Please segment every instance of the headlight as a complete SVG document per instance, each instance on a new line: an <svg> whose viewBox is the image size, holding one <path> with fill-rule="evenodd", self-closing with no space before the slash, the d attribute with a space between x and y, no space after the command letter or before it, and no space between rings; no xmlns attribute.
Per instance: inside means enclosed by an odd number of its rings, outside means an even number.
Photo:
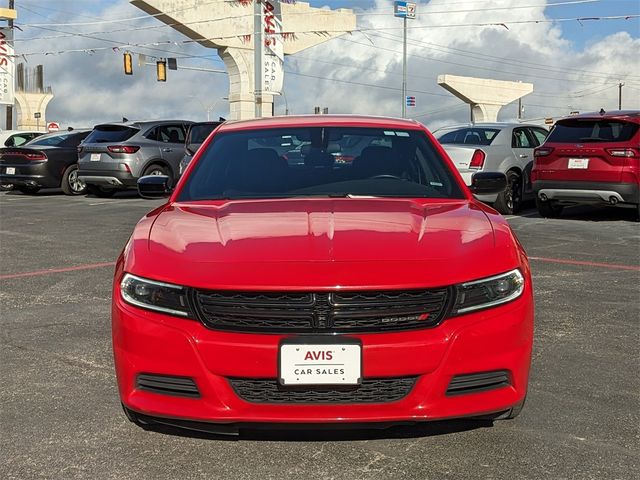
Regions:
<svg viewBox="0 0 640 480"><path fill-rule="evenodd" d="M524 278L518 268L509 272L499 275L475 281L464 283L457 286L457 298L453 310L453 314L460 314L491 307L512 301L520 296L524 289Z"/></svg>
<svg viewBox="0 0 640 480"><path fill-rule="evenodd" d="M120 286L121 296L125 302L143 308L185 317L191 317L191 312L188 305L185 288L180 286L154 281L138 277L128 273L123 276Z"/></svg>

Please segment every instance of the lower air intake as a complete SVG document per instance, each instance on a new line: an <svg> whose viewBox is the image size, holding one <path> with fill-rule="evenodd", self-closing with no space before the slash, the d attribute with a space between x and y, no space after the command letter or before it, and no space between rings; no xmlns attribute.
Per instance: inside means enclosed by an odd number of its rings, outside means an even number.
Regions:
<svg viewBox="0 0 640 480"><path fill-rule="evenodd" d="M492 372L487 372L472 374L455 376L451 381L446 392L448 396L475 393L504 387L511 385L508 371L494 371Z"/></svg>
<svg viewBox="0 0 640 480"><path fill-rule="evenodd" d="M166 395L179 396L195 398L199 398L200 394L194 380L188 377L183 377L147 374L141 374L137 376L136 384L136 388L140 390Z"/></svg>
<svg viewBox="0 0 640 480"><path fill-rule="evenodd" d="M261 379L233 378L229 379L231 386L239 397L246 401L254 403L303 404L323 403L328 404L385 403L397 401L407 396L415 384L417 377L364 379L360 385L348 386L309 386L283 387L274 379Z"/></svg>

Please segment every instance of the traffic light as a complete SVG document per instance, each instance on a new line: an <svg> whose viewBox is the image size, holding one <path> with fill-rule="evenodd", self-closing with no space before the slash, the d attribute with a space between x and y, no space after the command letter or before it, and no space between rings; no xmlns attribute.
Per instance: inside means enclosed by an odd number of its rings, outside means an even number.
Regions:
<svg viewBox="0 0 640 480"><path fill-rule="evenodd" d="M127 75L131 75L133 74L133 70L132 55L130 52L125 52L124 55L124 73Z"/></svg>
<svg viewBox="0 0 640 480"><path fill-rule="evenodd" d="M166 82L166 78L167 66L166 61L162 60L158 61L157 62L157 81L162 82Z"/></svg>

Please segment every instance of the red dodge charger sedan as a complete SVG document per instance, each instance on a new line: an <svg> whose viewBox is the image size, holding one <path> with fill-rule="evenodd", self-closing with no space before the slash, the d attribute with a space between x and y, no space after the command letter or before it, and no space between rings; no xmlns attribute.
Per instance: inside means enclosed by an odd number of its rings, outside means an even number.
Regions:
<svg viewBox="0 0 640 480"><path fill-rule="evenodd" d="M247 425L368 423L373 426L464 417L512 418L520 412L526 396L532 346L533 310L531 274L526 254L504 218L472 196L499 192L507 186L503 173L478 172L468 189L447 156L425 127L415 121L376 117L323 115L286 117L224 123L209 136L172 192L166 176L141 177L138 190L145 197L168 196L168 202L146 215L136 226L117 263L113 288L113 345L120 397L128 418L140 425L161 424L230 434Z"/></svg>

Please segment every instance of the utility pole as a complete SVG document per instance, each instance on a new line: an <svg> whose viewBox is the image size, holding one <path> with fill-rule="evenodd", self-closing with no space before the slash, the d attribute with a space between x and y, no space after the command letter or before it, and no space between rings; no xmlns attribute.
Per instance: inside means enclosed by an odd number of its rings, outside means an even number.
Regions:
<svg viewBox="0 0 640 480"><path fill-rule="evenodd" d="M518 98L518 108L517 119L520 120L522 119L522 102L521 98Z"/></svg>
<svg viewBox="0 0 640 480"><path fill-rule="evenodd" d="M618 87L619 91L618 100L618 110L622 110L622 88L625 84L623 82L619 82Z"/></svg>
<svg viewBox="0 0 640 480"><path fill-rule="evenodd" d="M13 127L13 105L6 105L6 130L11 130ZM13 18L8 18L8 27L13 31L14 23ZM8 6L10 10L15 10L14 0L9 0ZM11 80L14 81L16 80Z"/></svg>

